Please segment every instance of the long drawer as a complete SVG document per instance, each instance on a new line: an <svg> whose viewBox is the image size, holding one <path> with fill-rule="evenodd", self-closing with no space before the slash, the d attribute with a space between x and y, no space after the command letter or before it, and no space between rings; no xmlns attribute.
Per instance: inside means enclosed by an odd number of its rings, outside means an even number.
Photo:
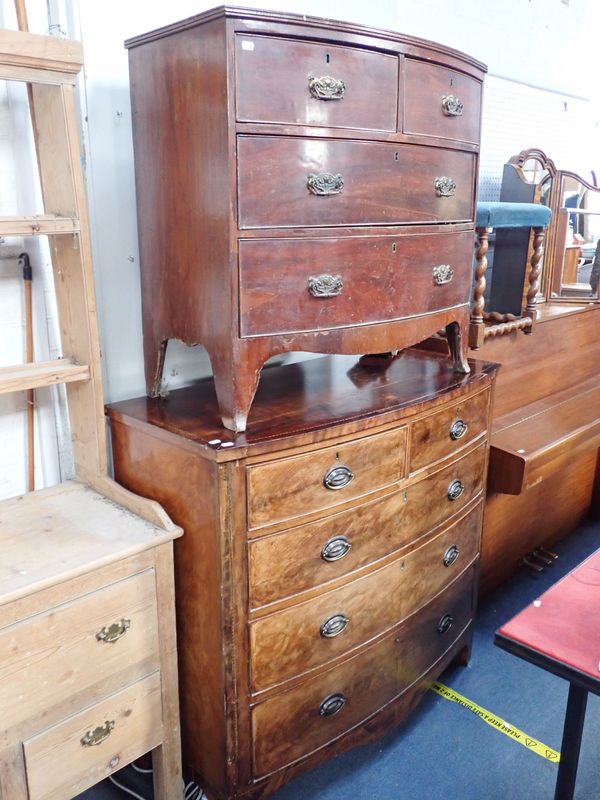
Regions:
<svg viewBox="0 0 600 800"><path fill-rule="evenodd" d="M253 760L256 776L267 774L303 757L341 735L402 693L450 649L471 620L473 611L474 568L465 572L440 595L386 638L335 668L327 671L297 687L256 705L252 711Z"/></svg>
<svg viewBox="0 0 600 800"><path fill-rule="evenodd" d="M300 40L238 34L235 43L236 115L238 121L263 122L386 131L396 131L397 101L398 60L397 56L356 48Z"/></svg>
<svg viewBox="0 0 600 800"><path fill-rule="evenodd" d="M249 590L251 607L256 608L342 577L397 550L459 512L482 490L486 447L479 447L472 453L409 487L374 501L312 523L290 529L280 533L251 540L249 544ZM449 489L458 480L463 488L459 495L450 500Z"/></svg>
<svg viewBox="0 0 600 800"><path fill-rule="evenodd" d="M252 687L254 691L262 690L322 665L364 643L411 615L452 581L455 576L476 558L479 548L479 531L482 511L480 506L465 518L423 545L388 565L340 588L323 594L317 598L254 621L250 625Z"/></svg>
<svg viewBox="0 0 600 800"><path fill-rule="evenodd" d="M247 468L248 524L251 529L328 508L361 496L402 479L405 473L407 427L397 429L359 439L352 442L332 446L305 454Z"/></svg>
<svg viewBox="0 0 600 800"><path fill-rule="evenodd" d="M282 333L366 324L415 316L468 302L471 270L472 232L396 236L305 239L242 240L239 244L240 290L240 330L242 336Z"/></svg>
<svg viewBox="0 0 600 800"><path fill-rule="evenodd" d="M473 217L476 157L471 153L416 145L267 136L238 136L238 223L240 228L304 227L472 221Z"/></svg>
<svg viewBox="0 0 600 800"><path fill-rule="evenodd" d="M23 746L30 800L63 800L81 792L160 744L163 738L160 673L156 672L139 682L52 727L40 734L24 742Z"/></svg>
<svg viewBox="0 0 600 800"><path fill-rule="evenodd" d="M60 704L71 696L124 669L144 661L158 668L157 619L154 570L144 572L0 630L0 706L2 713L0 729L8 729L45 708Z"/></svg>

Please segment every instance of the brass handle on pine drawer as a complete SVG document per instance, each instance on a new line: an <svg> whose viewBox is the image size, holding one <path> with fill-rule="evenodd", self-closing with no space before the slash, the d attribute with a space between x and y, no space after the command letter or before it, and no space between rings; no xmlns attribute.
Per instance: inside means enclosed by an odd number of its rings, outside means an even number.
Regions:
<svg viewBox="0 0 600 800"><path fill-rule="evenodd" d="M449 630L452 625L454 621L452 615L446 614L440 619L437 626L437 630L439 634L444 634Z"/></svg>
<svg viewBox="0 0 600 800"><path fill-rule="evenodd" d="M324 173L312 173L307 176L307 188L312 194L322 196L339 194L342 190L344 183L341 174Z"/></svg>
<svg viewBox="0 0 600 800"><path fill-rule="evenodd" d="M338 296L342 293L343 283L341 276L335 276L327 274L316 276L312 276L308 278L308 290L311 295L316 298L328 298Z"/></svg>
<svg viewBox="0 0 600 800"><path fill-rule="evenodd" d="M322 547L321 554L322 559L328 562L334 562L341 559L348 553L352 546L352 545L345 536L341 535L331 539Z"/></svg>
<svg viewBox="0 0 600 800"><path fill-rule="evenodd" d="M115 720L106 720L104 724L97 727L91 731L88 731L80 740L82 746L88 747L89 746L96 746L101 744L111 733L115 726Z"/></svg>
<svg viewBox="0 0 600 800"><path fill-rule="evenodd" d="M320 627L320 633L323 638L333 638L341 634L346 628L350 620L343 614L335 614L324 621Z"/></svg>
<svg viewBox="0 0 600 800"><path fill-rule="evenodd" d="M343 488L349 484L354 479L354 475L350 468L344 465L339 465L328 470L323 479L323 483L326 488L330 490L338 490Z"/></svg>
<svg viewBox="0 0 600 800"><path fill-rule="evenodd" d="M448 488L447 494L449 501L454 501L461 497L465 489L464 484L458 479L454 479L450 484Z"/></svg>
<svg viewBox="0 0 600 800"><path fill-rule="evenodd" d="M330 76L322 76L318 78L311 76L308 80L308 87L311 95L317 99L324 100L339 100L343 98L346 88L344 81Z"/></svg>
<svg viewBox="0 0 600 800"><path fill-rule="evenodd" d="M459 418L460 419L455 420L450 427L449 435L452 440L457 440L463 437L466 433L468 429L467 423L463 420Z"/></svg>
<svg viewBox="0 0 600 800"><path fill-rule="evenodd" d="M434 183L435 192L438 197L450 197L454 195L456 191L456 184L454 180L445 176L440 177L436 177Z"/></svg>
<svg viewBox="0 0 600 800"><path fill-rule="evenodd" d="M131 623L129 619L122 618L119 622L114 623L107 627L104 627L96 633L96 640L109 643L113 643L119 640L127 631L130 627Z"/></svg>
<svg viewBox="0 0 600 800"><path fill-rule="evenodd" d="M435 285L439 286L447 284L451 282L454 275L454 271L449 264L441 264L433 267L432 271L433 275L433 281Z"/></svg>
<svg viewBox="0 0 600 800"><path fill-rule="evenodd" d="M453 117L462 116L464 108L463 102L457 97L451 94L442 96L442 108L444 115Z"/></svg>
<svg viewBox="0 0 600 800"><path fill-rule="evenodd" d="M323 717L330 717L335 715L343 708L347 701L345 696L341 692L327 696L321 703L319 709L319 714Z"/></svg>
<svg viewBox="0 0 600 800"><path fill-rule="evenodd" d="M443 564L445 567L449 567L455 563L459 555L459 549L457 545L453 544L446 551L443 557Z"/></svg>

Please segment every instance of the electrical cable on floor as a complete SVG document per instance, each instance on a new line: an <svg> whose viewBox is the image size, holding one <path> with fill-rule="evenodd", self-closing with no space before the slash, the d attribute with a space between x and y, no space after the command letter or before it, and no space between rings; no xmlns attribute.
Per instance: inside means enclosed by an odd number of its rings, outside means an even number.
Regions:
<svg viewBox="0 0 600 800"><path fill-rule="evenodd" d="M183 780L183 800L209 800L202 789L193 780L186 784ZM148 799L122 784L113 776L109 776L109 781L126 793L137 800L148 800ZM143 774L152 774L153 770L150 768L143 768L139 767L133 762L129 765L137 772Z"/></svg>

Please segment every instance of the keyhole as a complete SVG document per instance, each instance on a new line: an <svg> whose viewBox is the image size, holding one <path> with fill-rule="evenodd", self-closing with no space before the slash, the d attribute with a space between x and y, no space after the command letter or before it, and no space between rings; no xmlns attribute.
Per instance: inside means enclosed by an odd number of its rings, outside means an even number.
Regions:
<svg viewBox="0 0 600 800"><path fill-rule="evenodd" d="M450 80L450 87L454 86L453 85L453 77L451 77Z"/></svg>
<svg viewBox="0 0 600 800"><path fill-rule="evenodd" d="M327 52L325 57L326 59L326 63L329 64L330 62L330 54L328 53Z"/></svg>
<svg viewBox="0 0 600 800"><path fill-rule="evenodd" d="M394 156L394 160L397 161L399 160L399 153L397 152L395 152Z"/></svg>
<svg viewBox="0 0 600 800"><path fill-rule="evenodd" d="M397 243L394 242L392 245L392 252L395 253L397 252Z"/></svg>

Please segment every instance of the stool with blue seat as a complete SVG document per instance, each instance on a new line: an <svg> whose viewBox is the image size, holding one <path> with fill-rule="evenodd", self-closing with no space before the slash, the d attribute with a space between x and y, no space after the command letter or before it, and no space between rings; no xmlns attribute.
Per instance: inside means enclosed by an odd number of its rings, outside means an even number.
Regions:
<svg viewBox="0 0 600 800"><path fill-rule="evenodd" d="M469 331L469 346L473 349L479 349L488 337L503 335L519 330L529 334L533 332L536 318L536 298L538 291L545 230L551 219L551 210L546 206L533 203L489 202L479 202L477 206L476 219L477 246L474 295ZM520 317L510 314L501 314L497 312L486 314L484 294L486 285L485 275L488 267L487 255L490 231L499 228L530 228L533 232L533 245L528 278L529 282L525 305Z"/></svg>

